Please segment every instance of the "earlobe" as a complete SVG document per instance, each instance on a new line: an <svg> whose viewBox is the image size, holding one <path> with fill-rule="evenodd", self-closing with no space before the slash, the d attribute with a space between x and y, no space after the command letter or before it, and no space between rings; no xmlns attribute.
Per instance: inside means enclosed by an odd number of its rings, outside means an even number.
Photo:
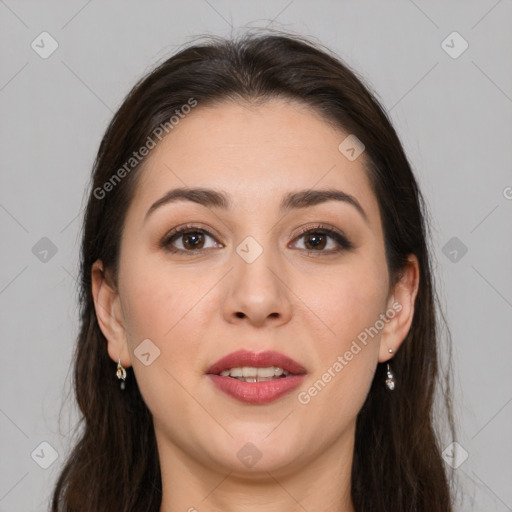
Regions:
<svg viewBox="0 0 512 512"><path fill-rule="evenodd" d="M407 264L404 268L397 283L394 286L388 302L388 309L386 315L389 320L381 333L379 353L379 362L385 362L391 359L398 350L408 333L412 324L415 309L414 306L419 287L419 264L416 255L409 255Z"/></svg>
<svg viewBox="0 0 512 512"><path fill-rule="evenodd" d="M97 260L93 265L91 269L91 275L92 293L97 320L100 328L107 341L108 352L111 359L117 363L120 356L123 367L130 367L131 361L127 345L126 333L122 311L118 292L112 282L104 268L101 260Z"/></svg>

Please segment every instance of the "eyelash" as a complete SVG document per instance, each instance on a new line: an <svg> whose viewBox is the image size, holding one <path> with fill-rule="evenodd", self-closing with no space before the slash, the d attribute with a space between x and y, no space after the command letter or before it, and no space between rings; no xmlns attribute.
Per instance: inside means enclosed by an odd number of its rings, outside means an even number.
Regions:
<svg viewBox="0 0 512 512"><path fill-rule="evenodd" d="M326 250L312 250L304 249L310 254L314 253L314 256L329 255L334 255L346 250L354 249L353 245L344 234L321 224L311 226L302 229L296 237L296 240L308 234L323 234L327 235L337 242L340 247L334 250L324 251ZM161 247L172 253L186 253L190 255L194 255L207 249L184 250L173 247L172 242L181 236L188 233L194 233L198 232L214 238L208 231L193 225L186 225L167 234L161 242Z"/></svg>

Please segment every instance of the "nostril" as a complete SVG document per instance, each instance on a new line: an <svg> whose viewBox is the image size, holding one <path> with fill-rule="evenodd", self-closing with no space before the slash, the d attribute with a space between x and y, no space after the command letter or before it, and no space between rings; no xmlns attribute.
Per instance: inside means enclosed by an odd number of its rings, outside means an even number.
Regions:
<svg viewBox="0 0 512 512"><path fill-rule="evenodd" d="M242 318L246 315L245 314L241 312L237 312L236 315L238 318Z"/></svg>

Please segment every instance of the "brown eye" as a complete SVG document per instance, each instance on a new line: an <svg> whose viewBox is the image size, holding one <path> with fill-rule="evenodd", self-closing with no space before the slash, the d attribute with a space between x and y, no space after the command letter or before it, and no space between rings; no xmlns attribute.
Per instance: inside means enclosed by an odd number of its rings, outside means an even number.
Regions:
<svg viewBox="0 0 512 512"><path fill-rule="evenodd" d="M222 247L222 245L217 243L211 234L204 230L197 228L185 227L174 231L165 237L161 244L162 247L172 252L192 252L199 250L215 247ZM214 242L208 246L206 246L208 239L210 239Z"/></svg>
<svg viewBox="0 0 512 512"><path fill-rule="evenodd" d="M194 232L190 232L182 234L183 245L185 248L190 250L203 248L204 242L204 234L200 232L196 231Z"/></svg>
<svg viewBox="0 0 512 512"><path fill-rule="evenodd" d="M328 238L325 234L317 233L312 233L305 235L305 245L307 249L311 250L320 249L324 249L327 243L327 238Z"/></svg>
<svg viewBox="0 0 512 512"><path fill-rule="evenodd" d="M306 229L295 239L298 240L304 239L302 248L299 243L297 248L303 249L311 253L335 254L348 249L352 249L353 245L344 234L329 228L320 225L313 228Z"/></svg>

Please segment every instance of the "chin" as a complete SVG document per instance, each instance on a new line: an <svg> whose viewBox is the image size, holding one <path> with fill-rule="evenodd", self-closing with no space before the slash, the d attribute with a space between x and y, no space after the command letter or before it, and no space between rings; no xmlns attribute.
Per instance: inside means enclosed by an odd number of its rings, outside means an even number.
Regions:
<svg viewBox="0 0 512 512"><path fill-rule="evenodd" d="M286 470L295 459L300 447L296 445L289 436L269 434L276 425L274 425L263 434L248 434L247 430L237 435L231 430L232 438L226 438L223 443L215 442L215 453L209 453L225 470L242 475L265 476L268 480L268 472L274 472Z"/></svg>

